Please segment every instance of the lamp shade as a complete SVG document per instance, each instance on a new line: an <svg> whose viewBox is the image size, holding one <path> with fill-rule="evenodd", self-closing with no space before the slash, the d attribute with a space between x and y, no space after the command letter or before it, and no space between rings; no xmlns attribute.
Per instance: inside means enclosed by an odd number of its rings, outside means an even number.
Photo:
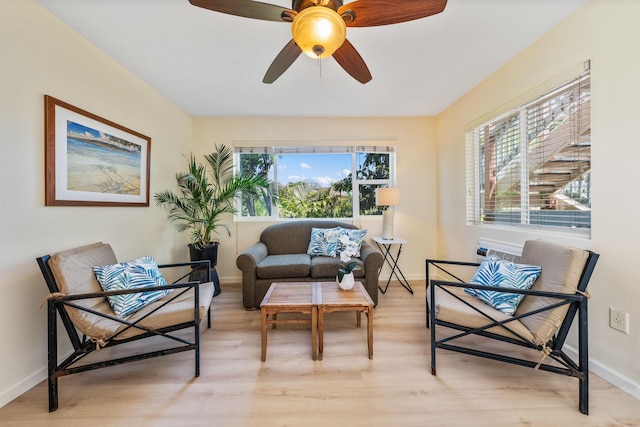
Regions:
<svg viewBox="0 0 640 427"><path fill-rule="evenodd" d="M295 42L305 54L313 58L323 59L332 55L336 50L342 46L346 37L346 25L342 17L336 11L324 6L309 6L298 13L294 18L292 24L292 34Z"/></svg>
<svg viewBox="0 0 640 427"><path fill-rule="evenodd" d="M385 187L381 188L376 188L376 206L390 206L399 205L400 201L400 192L398 188L394 187Z"/></svg>

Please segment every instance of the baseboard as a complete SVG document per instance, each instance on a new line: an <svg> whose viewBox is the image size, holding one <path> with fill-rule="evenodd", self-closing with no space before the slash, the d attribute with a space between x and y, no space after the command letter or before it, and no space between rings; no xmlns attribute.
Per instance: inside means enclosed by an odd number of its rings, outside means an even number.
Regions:
<svg viewBox="0 0 640 427"><path fill-rule="evenodd" d="M0 392L0 408L1 408L32 388L41 382L47 379L47 367L38 370L29 376ZM72 354L72 350L59 357L58 358L58 363L60 363L67 359ZM46 389L43 398L43 404L48 406L48 397Z"/></svg>
<svg viewBox="0 0 640 427"><path fill-rule="evenodd" d="M616 387L637 399L640 400L640 384L637 383L611 368L605 365L597 360L590 357L589 360L589 371L599 376ZM576 361L578 355L577 350L573 347L565 344L562 349Z"/></svg>
<svg viewBox="0 0 640 427"><path fill-rule="evenodd" d="M0 392L0 408L6 405L41 382L42 381L47 378L47 368L44 368L37 371L31 375L12 385ZM43 397L43 405L47 406L48 398L45 394Z"/></svg>
<svg viewBox="0 0 640 427"><path fill-rule="evenodd" d="M242 276L219 276L219 281L220 279L221 286L224 286L226 284L242 284Z"/></svg>
<svg viewBox="0 0 640 427"><path fill-rule="evenodd" d="M414 281L421 281L424 283L425 279L425 275L423 274L405 274L405 278L409 281L413 282ZM386 282L389 278L389 274L381 274L379 277L379 281L382 282L382 281ZM392 280L396 280L398 279L394 276Z"/></svg>

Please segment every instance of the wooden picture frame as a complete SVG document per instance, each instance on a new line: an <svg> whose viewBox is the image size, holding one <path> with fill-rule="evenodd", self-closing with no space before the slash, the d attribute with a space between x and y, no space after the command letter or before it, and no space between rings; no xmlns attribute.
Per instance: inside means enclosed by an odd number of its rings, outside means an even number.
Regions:
<svg viewBox="0 0 640 427"><path fill-rule="evenodd" d="M151 139L146 136L45 94L45 206L149 206L150 158Z"/></svg>

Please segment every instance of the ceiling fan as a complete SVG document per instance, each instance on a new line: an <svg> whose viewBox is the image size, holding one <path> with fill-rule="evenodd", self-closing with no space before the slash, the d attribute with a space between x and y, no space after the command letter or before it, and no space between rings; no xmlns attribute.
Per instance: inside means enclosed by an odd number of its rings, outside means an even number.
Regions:
<svg viewBox="0 0 640 427"><path fill-rule="evenodd" d="M270 21L292 23L293 39L284 47L271 64L263 79L263 83L272 83L287 70L302 52L313 58L321 59L332 56L345 71L358 81L364 84L373 79L363 59L354 47L346 38L346 27L365 27L386 25L410 21L437 14L444 10L447 0L357 0L344 4L343 0L293 0L291 9L272 4L249 0L189 0L192 5L218 12L244 17Z"/></svg>

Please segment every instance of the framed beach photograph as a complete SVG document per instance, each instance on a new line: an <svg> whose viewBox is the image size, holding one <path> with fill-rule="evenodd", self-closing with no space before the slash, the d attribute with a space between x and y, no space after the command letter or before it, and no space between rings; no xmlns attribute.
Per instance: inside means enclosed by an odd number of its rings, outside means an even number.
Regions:
<svg viewBox="0 0 640 427"><path fill-rule="evenodd" d="M45 206L149 206L150 149L151 139L146 136L45 94Z"/></svg>

